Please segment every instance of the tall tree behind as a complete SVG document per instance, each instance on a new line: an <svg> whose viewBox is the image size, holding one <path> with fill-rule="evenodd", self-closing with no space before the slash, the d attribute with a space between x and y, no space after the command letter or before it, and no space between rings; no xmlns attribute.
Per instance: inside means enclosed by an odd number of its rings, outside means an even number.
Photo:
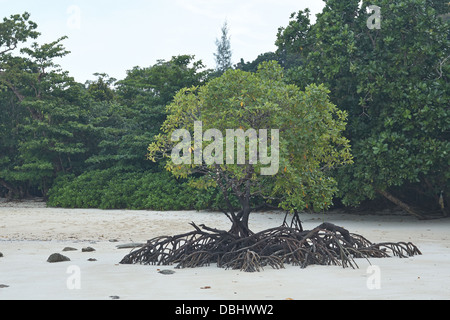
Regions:
<svg viewBox="0 0 450 320"><path fill-rule="evenodd" d="M228 24L229 23L225 22L221 30L222 34L221 39L216 39L217 53L214 54L216 61L216 71L220 73L224 72L232 67L232 63L231 61L232 55L230 38L228 34L229 30L228 29Z"/></svg>
<svg viewBox="0 0 450 320"><path fill-rule="evenodd" d="M106 120L98 125L103 128L103 140L100 145L100 152L90 158L88 162L94 164L96 169L102 169L114 167L133 171L147 169L154 166L150 161L146 161L146 148L158 131L166 117L165 106L170 103L176 92L184 87L196 86L205 81L210 70L205 70L202 60L197 60L191 55L174 56L170 61L160 60L152 66L143 68L135 67L127 72L127 77L116 83L116 95L114 103L107 104L108 110L102 110L107 112ZM114 122L110 122L114 116Z"/></svg>
<svg viewBox="0 0 450 320"><path fill-rule="evenodd" d="M86 111L81 100L83 88L70 77L55 64L55 59L65 56L67 52L61 43L64 37L53 42L41 45L34 43L29 47L20 50L21 55L5 54L0 59L0 85L7 88L9 100L0 99L5 102L2 106L8 116L1 121L14 129L7 144L11 147L0 158L0 179L8 191L8 197L22 197L33 194L45 196L53 179L61 172L73 172L84 159L84 155L87 151L85 144L85 136L90 129L85 116Z"/></svg>
<svg viewBox="0 0 450 320"><path fill-rule="evenodd" d="M346 136L351 140L355 165L339 169L337 174L342 200L345 204L356 205L367 199L373 199L381 195L413 214L440 210L439 195L443 193L444 207L448 207L450 184L448 154L450 154L448 97L449 93L448 76L449 64L448 25L439 18L439 14L428 0L409 0L346 1L327 0L322 13L317 15L317 22L305 33L305 28L299 28L290 38L306 38L308 54L302 64L289 69L287 77L301 88L312 82L324 84L331 90L330 100L349 114ZM369 5L378 5L381 9L382 24L380 29L368 29L367 22L371 15L366 12ZM281 37L277 45L283 44Z"/></svg>
<svg viewBox="0 0 450 320"><path fill-rule="evenodd" d="M304 11L301 10L297 13L291 13L290 20L288 26L279 28L277 34L277 39L275 43L278 49L277 49L276 53L281 64L285 69L289 69L300 66L304 63L309 53L313 39L308 36L311 29L310 11L307 7Z"/></svg>
<svg viewBox="0 0 450 320"><path fill-rule="evenodd" d="M3 20L0 24L0 120L0 196L7 194L15 194L19 192L18 188L4 174L5 169L10 167L13 159L17 153L19 135L17 127L17 123L19 119L23 119L25 113L23 109L19 108L16 96L18 92L13 91L14 87L11 82L15 79L11 77L6 77L6 69L3 61L10 57L11 53L17 48L19 44L38 37L39 33L36 31L37 25L33 22L29 20L30 15L26 12L21 15L17 14Z"/></svg>

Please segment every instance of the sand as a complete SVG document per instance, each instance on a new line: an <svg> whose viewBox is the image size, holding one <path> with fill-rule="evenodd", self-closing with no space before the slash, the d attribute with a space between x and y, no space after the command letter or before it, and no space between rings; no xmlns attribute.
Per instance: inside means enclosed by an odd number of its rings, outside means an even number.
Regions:
<svg viewBox="0 0 450 320"><path fill-rule="evenodd" d="M0 300L110 300L114 297L124 300L286 300L343 299L347 300L450 299L450 219L419 221L405 214L363 215L348 214L339 211L316 215L301 214L305 229L311 229L326 221L345 227L351 232L359 233L373 242L398 241L414 242L424 255L406 259L393 258L383 259L356 259L360 269L343 268L332 266L311 266L305 269L289 266L281 270L274 270L269 267L258 273L246 273L234 270L225 270L214 266L179 270L171 266L118 265L121 260L131 249L117 249L117 245L144 241L160 235L172 235L192 231L191 221L226 230L230 223L222 213L189 211L175 212L46 208L45 202L7 203L0 200L0 251L4 256L0 258ZM250 223L252 230L257 231L280 225L284 218L284 213L274 212L253 213ZM46 261L52 253L60 253L69 257L71 261L51 264ZM171 275L163 275L157 271L166 269L176 271ZM95 248L95 252L81 252L87 246ZM75 247L77 251L61 252L66 247Z"/></svg>

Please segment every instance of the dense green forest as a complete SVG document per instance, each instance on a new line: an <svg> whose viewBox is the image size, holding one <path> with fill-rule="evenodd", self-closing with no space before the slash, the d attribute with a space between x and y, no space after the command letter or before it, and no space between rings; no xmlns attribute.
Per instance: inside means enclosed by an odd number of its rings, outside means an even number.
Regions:
<svg viewBox="0 0 450 320"><path fill-rule="evenodd" d="M449 64L450 58L448 9L443 1L421 0L398 0L350 1L327 0L324 8L313 24L308 9L293 13L284 26L275 31L277 51L262 53L253 61L231 65L225 24L216 59L221 62L215 70L208 69L192 55L176 53L170 61L161 60L152 66L132 68L124 79L118 80L103 74L95 74L97 79L84 84L78 83L58 65L58 59L70 54L64 47L65 36L47 44L33 43L40 36L38 27L28 12L4 18L0 26L0 196L14 199L32 196L44 197L50 206L90 208L116 208L171 210L220 208L223 204L223 194L217 190L196 188L193 182L198 176L176 178L166 170L163 163L148 161L148 148L154 141L167 117L167 107L181 89L202 86L227 76L233 81L225 69L254 73L263 62L276 61L282 71L282 82L304 90L313 84L328 87L330 101L348 115L344 135L351 142L352 164L334 168L330 174L337 184L333 200L334 205L357 206L369 200L380 199L394 203L410 213L421 217L437 213L449 213L450 199L450 147ZM371 13L366 9L370 4L381 7L381 28L368 28ZM264 205L267 199L259 197L252 200ZM302 200L303 209L316 207ZM279 202L271 197L270 206L276 206Z"/></svg>

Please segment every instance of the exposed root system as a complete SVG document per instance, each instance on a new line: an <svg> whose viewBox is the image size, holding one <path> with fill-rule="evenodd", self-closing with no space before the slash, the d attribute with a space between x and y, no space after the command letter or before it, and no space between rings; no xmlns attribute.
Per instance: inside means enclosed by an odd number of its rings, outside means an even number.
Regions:
<svg viewBox="0 0 450 320"><path fill-rule="evenodd" d="M422 254L414 244L402 242L396 243L383 243L375 244L360 235L350 233L345 229L329 223L325 223L310 231L303 231L300 222L287 224L286 220L282 226L256 233L244 238L240 238L228 232L190 223L195 229L191 232L175 236L158 237L148 241L147 245L138 250L132 252L123 258L120 264L174 265L178 268L191 268L207 266L213 263L222 268L239 270L247 272L258 272L267 266L277 269L284 268L285 263L305 268L310 265L331 265L358 268L355 258L385 258L393 256L404 258Z"/></svg>

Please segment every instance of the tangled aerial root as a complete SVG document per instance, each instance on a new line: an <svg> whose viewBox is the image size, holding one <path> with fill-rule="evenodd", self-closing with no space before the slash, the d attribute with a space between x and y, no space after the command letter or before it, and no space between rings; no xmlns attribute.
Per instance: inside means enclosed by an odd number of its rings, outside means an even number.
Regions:
<svg viewBox="0 0 450 320"><path fill-rule="evenodd" d="M158 237L148 241L146 245L140 249L132 252L123 258L120 264L174 265L178 268L190 268L206 266L216 262L219 267L250 272L258 272L267 266L277 269L284 268L285 263L305 268L310 265L331 265L358 268L355 258L386 258L392 255L402 258L410 257L422 254L414 244L402 242L373 244L362 236L350 233L345 229L329 223L325 223L310 231L303 231L300 225L289 225L285 222L281 227L273 228L242 238L225 231L209 228L203 225L198 226L193 223L194 231L176 236Z"/></svg>

